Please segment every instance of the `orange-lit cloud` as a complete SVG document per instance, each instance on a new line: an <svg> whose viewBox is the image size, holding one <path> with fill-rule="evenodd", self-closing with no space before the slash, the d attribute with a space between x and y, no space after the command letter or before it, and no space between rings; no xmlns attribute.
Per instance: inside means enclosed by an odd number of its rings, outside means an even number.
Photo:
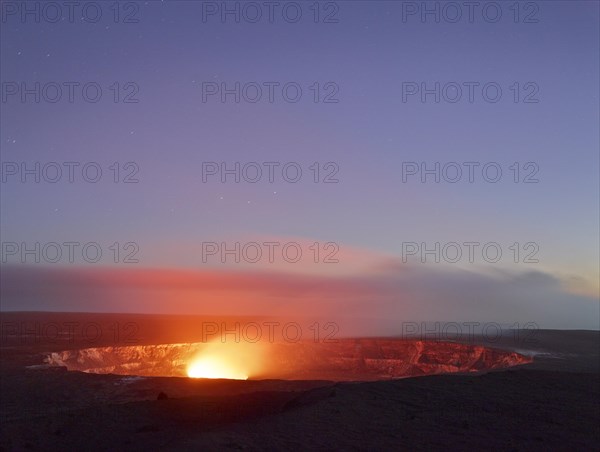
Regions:
<svg viewBox="0 0 600 452"><path fill-rule="evenodd" d="M462 321L469 320L514 323L535 322L544 327L597 328L599 300L566 292L560 280L549 274L537 271L513 272L494 270L486 273L421 265L408 265L387 258L363 274L323 275L263 270L259 271L158 269L35 267L2 267L2 310L169 313L175 314L305 316L326 318L333 321L346 318L375 319L384 330L404 321Z"/></svg>

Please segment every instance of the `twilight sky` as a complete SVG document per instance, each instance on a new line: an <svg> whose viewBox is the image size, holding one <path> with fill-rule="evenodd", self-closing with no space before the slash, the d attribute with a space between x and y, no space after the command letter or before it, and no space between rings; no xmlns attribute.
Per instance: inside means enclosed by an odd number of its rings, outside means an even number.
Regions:
<svg viewBox="0 0 600 452"><path fill-rule="evenodd" d="M599 225L599 3L586 1L521 2L516 12L511 2L498 2L502 16L494 23L495 10L474 9L472 22L465 6L459 21L445 2L427 2L427 8L440 8L440 20L420 14L421 2L367 1L298 2L303 17L292 24L296 9L275 7L272 22L267 7L258 23L250 23L256 11L239 2L227 2L228 8L240 7L242 16L209 14L223 2L179 1L123 2L116 22L112 2L95 2L103 16L91 23L97 11L76 9L72 21L63 5L61 21L40 2L26 2L41 15L21 15L24 3L3 1L0 37L2 94L0 132L2 171L2 310L272 313L366 316L410 320L470 320L537 323L546 327L598 329ZM221 254L203 256L203 243L295 242L304 254L298 263L287 262L276 250L274 262L221 262ZM503 254L497 263L483 257L479 246L471 263L462 244L462 258L420 256L421 244L434 249L435 243L497 242ZM98 243L104 255L97 263L85 262L78 247L71 262L64 255L53 264L54 251L22 256L22 248L51 243ZM229 168L255 161L264 171L257 183L203 174L203 162L225 163ZM456 165L464 170L457 183L403 174L403 169L436 165L451 163L446 179L454 177ZM103 169L99 183L86 182L80 169L87 164L93 179L95 166ZM233 89L240 82L240 102L233 95L207 94L206 89ZM23 164L34 169L37 161L48 172L23 176ZM439 82L439 104L433 92L421 98L422 82L431 92ZM465 162L475 162L474 180L469 182ZM69 183L66 162L75 162L74 181ZM271 183L265 162L277 162ZM294 85L303 89L297 103L284 100L296 95ZM256 96L256 83L264 89L258 102L247 101ZM497 183L489 182L498 166L503 172ZM298 166L303 170L299 182L290 183ZM320 246L319 262L314 263L314 241ZM132 250L138 263L122 262ZM323 263L331 250L339 262ZM101 99L94 103L95 86L102 89ZM55 103L56 85L62 86L62 96ZM131 172L138 183L122 183ZM114 264L114 242L122 249ZM331 172L338 183L323 183ZM52 184L57 165L64 171ZM285 181L281 167L292 166ZM256 169L250 166L246 178L254 177ZM273 103L265 83L273 85ZM473 101L469 102L468 85L473 86ZM493 103L497 85L503 92ZM492 166L485 178L480 168ZM317 161L319 183L313 181ZM116 184L114 162L120 167Z"/></svg>

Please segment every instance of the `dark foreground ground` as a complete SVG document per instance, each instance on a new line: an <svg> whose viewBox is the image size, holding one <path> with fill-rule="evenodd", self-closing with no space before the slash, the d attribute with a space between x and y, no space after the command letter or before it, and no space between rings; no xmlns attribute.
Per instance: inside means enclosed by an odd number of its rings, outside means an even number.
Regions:
<svg viewBox="0 0 600 452"><path fill-rule="evenodd" d="M259 381L194 380L183 378L153 378L139 379L114 375L93 375L56 368L32 367L40 364L44 352L84 346L79 343L10 340L4 335L1 350L0 446L2 450L323 450L464 450L476 447L498 450L600 450L600 412L599 333L587 331L546 331L537 331L534 343L516 343L510 336L493 344L497 347L535 353L534 362L517 368L474 375L442 375L364 383L265 380ZM4 325L15 318L2 313ZM159 392L167 393L169 399L157 400ZM157 333L156 344L166 339Z"/></svg>

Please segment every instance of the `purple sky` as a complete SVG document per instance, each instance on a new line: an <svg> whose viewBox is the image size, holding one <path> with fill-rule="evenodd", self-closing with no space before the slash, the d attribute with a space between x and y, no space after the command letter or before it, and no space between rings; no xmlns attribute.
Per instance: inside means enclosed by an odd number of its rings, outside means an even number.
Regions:
<svg viewBox="0 0 600 452"><path fill-rule="evenodd" d="M138 10L122 8L117 24L108 2L99 2L103 16L95 23L86 22L78 9L72 24L64 7L65 19L51 24L53 11L21 17L22 2L3 2L0 37L2 94L0 132L2 169L2 243L97 242L107 254L112 243L136 242L138 264L112 263L110 257L94 265L81 260L33 263L3 249L3 268L18 266L5 273L2 309L106 310L102 296L92 302L45 296L39 287L34 297L18 297L44 265L70 273L79 269L161 269L236 272L244 270L363 281L370 288L365 299L333 293L332 310L362 313L371 298L382 317L407 314L427 319L470 318L507 321L534 321L551 326L598 328L599 224L599 3L591 1L520 2L518 23L509 2L500 2L502 17L494 23L477 8L471 24L465 7L460 21L453 24L445 2L426 2L442 11L439 24L433 16L403 15L422 2L364 1L321 2L319 22L315 24L311 2L299 2L303 15L297 23L286 22L277 8L271 24L265 16L257 23L214 15L203 18L203 11L222 2L178 1L136 2ZM218 259L202 262L202 242L266 241L297 241L305 252L313 241L339 245L339 264L222 264ZM304 170L299 183L286 182L276 170L274 184L264 175L258 183L221 181L218 175L202 181L203 162L241 162L294 162ZM504 256L497 264L482 259L421 263L419 253L403 263L403 244L409 243L494 242L500 245ZM104 171L98 184L84 181L78 168L73 184L64 176L56 183L7 174L14 164L97 163ZM478 162L474 181L434 182L432 176L422 184L418 174L403 182L403 162L448 163ZM211 96L203 103L202 83L233 88L235 84L277 82L273 104L265 94L255 103ZM466 87L457 103L412 94L403 103L403 83L434 85L476 83L474 102L469 102ZM77 82L72 103L65 87L59 102L34 101L34 95L9 94L14 87L33 89L36 84ZM310 165L319 161L321 179L336 166L338 183L313 183ZM280 87L292 81L304 89L298 103L285 102ZM101 85L102 97L96 104L83 99L80 86L92 82ZM112 163L121 165L120 178L136 167L138 184L113 183ZM497 184L485 181L479 169L490 162L504 171ZM502 88L502 97L495 104L482 98L481 86L492 83ZM516 242L521 250L516 264L511 246ZM522 262L533 249L538 263ZM111 309L132 311L126 300ZM134 104L121 101L136 88ZM531 171L539 183L522 183ZM519 183L513 182L515 161L519 167ZM319 102L314 103L315 83L319 83ZM329 13L338 23L321 23ZM117 81L120 103L112 101ZM202 312L188 303L179 309ZM129 12L136 23L122 23ZM45 97L55 95L49 85Z"/></svg>

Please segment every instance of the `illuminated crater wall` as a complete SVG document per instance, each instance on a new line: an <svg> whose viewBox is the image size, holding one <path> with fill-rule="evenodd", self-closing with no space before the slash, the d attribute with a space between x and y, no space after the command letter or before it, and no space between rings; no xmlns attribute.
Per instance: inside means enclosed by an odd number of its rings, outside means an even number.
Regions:
<svg viewBox="0 0 600 452"><path fill-rule="evenodd" d="M529 363L532 359L517 353L478 346L447 342L382 339L342 339L335 343L293 343L226 344L227 350L219 350L220 344L193 343L91 348L50 353L46 360L52 366L64 366L69 370L93 373L147 376L188 376L190 365L209 354L212 362L220 360L219 367L235 369L236 375L241 373L252 379L321 379L339 381L361 381L389 379L443 373L472 372L509 367ZM228 378L228 374L210 376Z"/></svg>

